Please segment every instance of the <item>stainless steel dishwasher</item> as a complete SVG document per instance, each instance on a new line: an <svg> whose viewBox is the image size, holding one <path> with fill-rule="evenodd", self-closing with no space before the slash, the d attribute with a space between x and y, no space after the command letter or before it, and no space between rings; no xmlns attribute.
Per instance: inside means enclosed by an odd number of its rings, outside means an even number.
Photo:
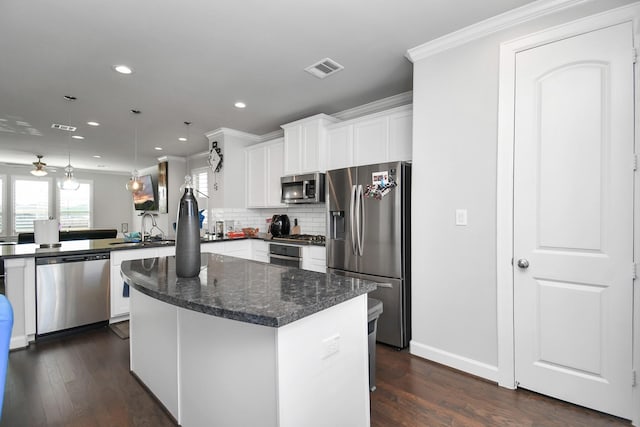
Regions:
<svg viewBox="0 0 640 427"><path fill-rule="evenodd" d="M108 321L110 314L110 285L109 260L110 256L108 252L86 255L64 255L53 257L36 258L36 307L36 322L37 326L36 335L40 336L64 330Z"/></svg>

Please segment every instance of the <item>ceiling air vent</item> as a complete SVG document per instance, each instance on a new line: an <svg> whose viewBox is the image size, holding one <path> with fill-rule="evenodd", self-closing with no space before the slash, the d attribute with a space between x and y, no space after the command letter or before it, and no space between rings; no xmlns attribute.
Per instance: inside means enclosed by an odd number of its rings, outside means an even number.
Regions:
<svg viewBox="0 0 640 427"><path fill-rule="evenodd" d="M55 129L63 130L66 131L75 132L77 128L77 127L66 125L61 124L57 124L53 123L51 127Z"/></svg>
<svg viewBox="0 0 640 427"><path fill-rule="evenodd" d="M322 79L343 69L344 67L333 60L329 58L325 58L310 66L304 69L308 72L318 78Z"/></svg>

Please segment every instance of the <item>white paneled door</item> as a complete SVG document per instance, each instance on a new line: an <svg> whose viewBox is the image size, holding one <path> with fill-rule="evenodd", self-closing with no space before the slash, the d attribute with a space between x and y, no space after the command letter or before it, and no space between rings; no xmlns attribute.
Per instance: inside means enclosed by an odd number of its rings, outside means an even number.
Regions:
<svg viewBox="0 0 640 427"><path fill-rule="evenodd" d="M631 418L632 366L633 214L633 181L634 169L632 24L624 23L562 40L516 54L514 185L514 283L515 375L518 386L625 418Z"/></svg>

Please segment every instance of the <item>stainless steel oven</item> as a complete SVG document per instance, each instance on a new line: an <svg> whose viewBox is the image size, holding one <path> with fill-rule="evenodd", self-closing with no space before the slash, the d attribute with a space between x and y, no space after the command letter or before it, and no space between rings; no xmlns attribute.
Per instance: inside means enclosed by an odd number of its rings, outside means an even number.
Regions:
<svg viewBox="0 0 640 427"><path fill-rule="evenodd" d="M302 264L302 248L299 246L286 245L270 243L269 248L269 254L270 264L272 264L289 267L301 268Z"/></svg>

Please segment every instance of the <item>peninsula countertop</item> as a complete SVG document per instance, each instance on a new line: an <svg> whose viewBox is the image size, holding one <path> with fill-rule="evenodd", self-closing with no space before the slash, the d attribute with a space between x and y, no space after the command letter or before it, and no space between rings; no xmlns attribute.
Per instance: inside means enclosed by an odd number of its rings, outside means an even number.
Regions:
<svg viewBox="0 0 640 427"><path fill-rule="evenodd" d="M193 279L176 278L174 256L125 261L121 265L123 279L133 288L151 297L176 306L215 316L263 326L280 327L374 290L377 286L376 282L331 274L327 274L280 266L216 254L202 254L200 275Z"/></svg>
<svg viewBox="0 0 640 427"><path fill-rule="evenodd" d="M112 239L92 239L63 241L59 247L43 248L36 244L31 243L15 244L6 244L0 245L0 259L33 257L37 258L64 255L87 254L102 252L110 252L119 250L138 249L169 246L175 246L175 240L166 240L138 242L127 242L121 238L114 238ZM224 242L248 239L244 236L243 238L210 240L203 239L202 243Z"/></svg>

